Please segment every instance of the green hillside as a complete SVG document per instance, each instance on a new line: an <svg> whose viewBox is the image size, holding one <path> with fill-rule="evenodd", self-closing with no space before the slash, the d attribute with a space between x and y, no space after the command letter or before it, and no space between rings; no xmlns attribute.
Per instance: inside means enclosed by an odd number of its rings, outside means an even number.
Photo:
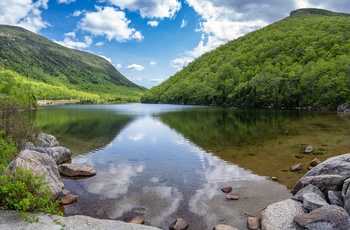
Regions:
<svg viewBox="0 0 350 230"><path fill-rule="evenodd" d="M19 27L0 25L0 67L2 71L7 70L12 70L17 77L30 82L43 84L49 88L44 94L34 92L37 99L75 99L75 95L82 93L93 95L89 99L94 100L98 98L103 101L137 101L143 93L145 89L131 82L115 69L113 65L103 58L89 53L71 49L64 47L36 34ZM54 87L64 89L58 94ZM0 74L0 80L5 81L3 75L4 74Z"/></svg>
<svg viewBox="0 0 350 230"><path fill-rule="evenodd" d="M300 9L292 12L290 16L282 20L229 42L203 55L160 85L146 92L141 99L143 103L160 103L193 104L229 106L256 107L266 107L270 106L291 108L309 106L316 108L322 108L335 109L337 105L350 100L350 15L338 13L317 9Z"/></svg>

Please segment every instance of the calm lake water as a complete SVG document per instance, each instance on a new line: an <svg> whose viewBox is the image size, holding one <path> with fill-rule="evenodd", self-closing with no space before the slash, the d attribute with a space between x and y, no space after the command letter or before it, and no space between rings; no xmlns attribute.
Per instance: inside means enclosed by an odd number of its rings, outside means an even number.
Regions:
<svg viewBox="0 0 350 230"><path fill-rule="evenodd" d="M306 171L309 163L315 157L324 160L332 156L350 152L350 121L348 117L332 112L327 113L298 111L271 110L228 109L209 107L166 105L123 104L121 105L80 105L43 107L33 112L33 117L44 132L55 135L62 146L69 148L73 153L73 163L92 165L97 171L97 175L88 179L74 180L64 179L65 188L78 197L78 202L65 207L65 215L83 214L99 218L126 220L138 215L147 219L145 224L165 229L179 216L190 222L190 229L211 229L218 223L228 224L241 229L246 229L246 214L258 211L271 203L291 197L289 190ZM224 193L220 190L223 185L231 185L240 198L236 201L226 201ZM289 167L296 163L304 163L304 169L298 173L289 172ZM301 150L311 144L315 150L313 154L303 154ZM278 177L278 182L270 181L271 176Z"/></svg>

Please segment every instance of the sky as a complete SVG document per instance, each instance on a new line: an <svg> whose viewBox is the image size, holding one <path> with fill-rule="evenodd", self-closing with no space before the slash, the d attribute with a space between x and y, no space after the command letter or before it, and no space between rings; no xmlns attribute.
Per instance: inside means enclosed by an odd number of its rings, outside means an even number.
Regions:
<svg viewBox="0 0 350 230"><path fill-rule="evenodd" d="M64 46L92 53L103 57L113 64L123 75L136 84L149 88L158 85L204 53L214 49L222 44L287 17L291 11L301 8L319 8L337 12L350 13L350 7L349 0L0 0L0 24L21 26Z"/></svg>

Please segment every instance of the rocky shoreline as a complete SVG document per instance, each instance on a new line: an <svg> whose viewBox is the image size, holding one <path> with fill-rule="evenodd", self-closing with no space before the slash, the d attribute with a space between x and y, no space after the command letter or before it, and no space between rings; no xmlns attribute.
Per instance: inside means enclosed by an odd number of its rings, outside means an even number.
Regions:
<svg viewBox="0 0 350 230"><path fill-rule="evenodd" d="M297 183L293 189L294 197L267 206L264 210L251 214L247 214L247 229L273 230L282 229L288 230L311 229L350 229L350 153L330 158L310 169ZM49 185L52 195L52 200L59 199L65 205L76 202L79 198L65 190L61 176L68 177L88 177L96 175L96 170L89 166L85 165L69 164L72 155L70 150L60 145L54 136L48 134L40 133L35 143L27 143L23 149L13 161L9 164L8 169L12 172L19 167L30 168L34 174L41 175L46 173L45 179ZM113 229L158 229L158 228L142 225L145 221L142 217L133 219L129 223L113 220L103 220L85 216L62 217L51 215L37 214L40 220L38 223L29 223L19 219L19 214L14 211L0 211L0 229ZM179 217L168 229L191 229L190 223ZM219 224L213 229L220 230L237 230L236 227ZM229 200L239 199L238 194L229 194L225 196ZM222 191L227 194L233 189L229 187L223 187Z"/></svg>

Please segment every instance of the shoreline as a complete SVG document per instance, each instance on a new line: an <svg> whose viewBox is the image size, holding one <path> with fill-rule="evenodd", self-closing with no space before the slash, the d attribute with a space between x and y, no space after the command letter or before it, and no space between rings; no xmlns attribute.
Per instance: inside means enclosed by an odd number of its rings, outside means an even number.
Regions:
<svg viewBox="0 0 350 230"><path fill-rule="evenodd" d="M38 100L37 103L38 106L49 106L60 105L77 104L81 103L81 101L79 100L75 100L71 99L73 100Z"/></svg>

